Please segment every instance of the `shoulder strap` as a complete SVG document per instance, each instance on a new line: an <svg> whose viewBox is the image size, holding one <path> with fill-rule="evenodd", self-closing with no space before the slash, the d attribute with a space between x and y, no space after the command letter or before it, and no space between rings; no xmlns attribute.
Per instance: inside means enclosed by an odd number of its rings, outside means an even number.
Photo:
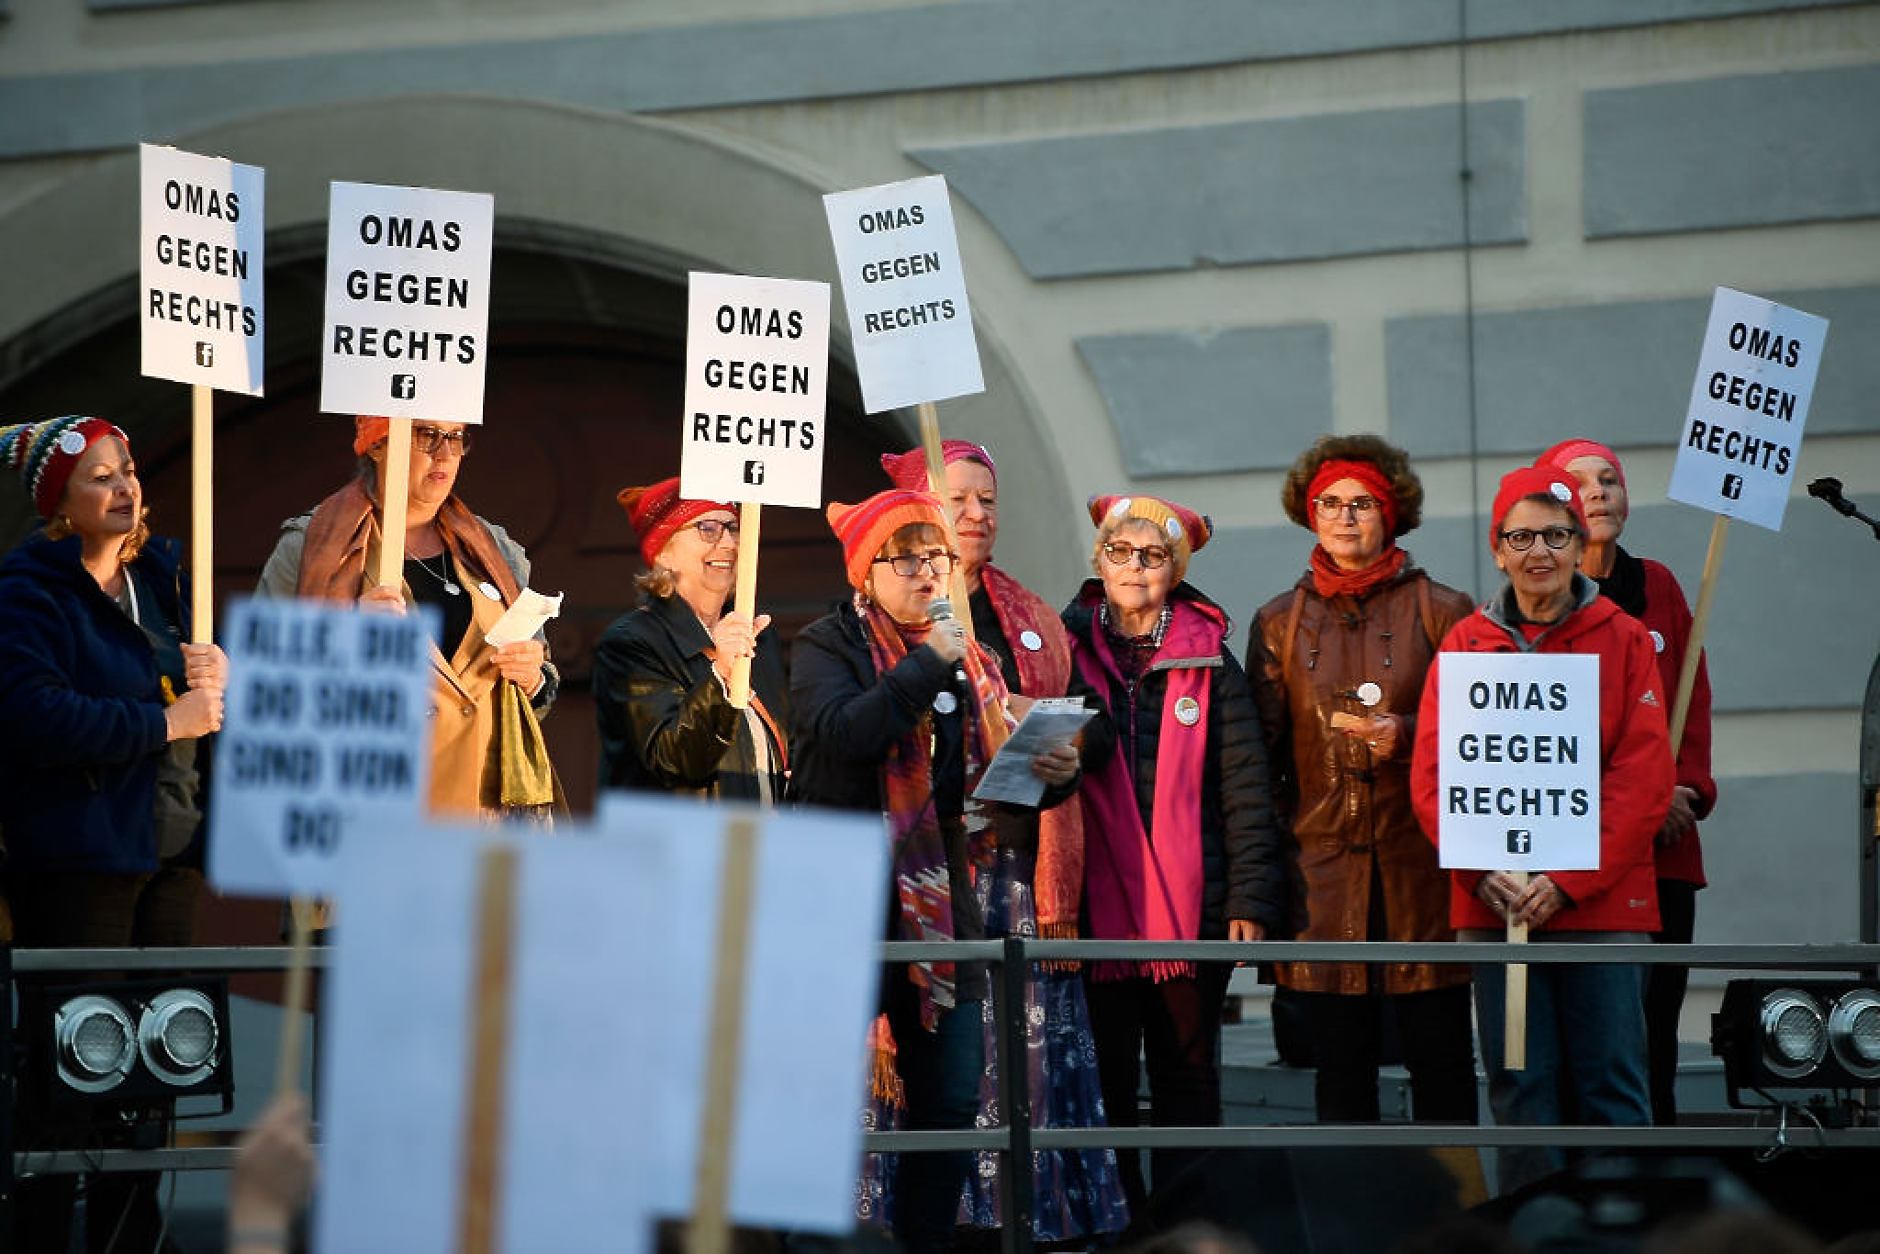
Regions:
<svg viewBox="0 0 1880 1254"><path fill-rule="evenodd" d="M1426 636L1433 652L1440 648L1441 639L1435 628L1435 616L1429 586L1430 580L1425 577L1417 579L1417 589L1419 613Z"/></svg>
<svg viewBox="0 0 1880 1254"><path fill-rule="evenodd" d="M1305 588L1296 584L1293 597L1288 610L1281 638L1279 659L1282 674L1289 674L1291 670L1291 658L1297 631L1305 600Z"/></svg>

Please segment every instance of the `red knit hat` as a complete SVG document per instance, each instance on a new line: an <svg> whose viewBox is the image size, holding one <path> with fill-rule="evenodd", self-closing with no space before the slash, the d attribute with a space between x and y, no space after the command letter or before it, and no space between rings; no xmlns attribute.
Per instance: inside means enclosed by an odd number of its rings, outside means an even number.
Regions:
<svg viewBox="0 0 1880 1254"><path fill-rule="evenodd" d="M1568 465L1571 461L1588 456L1598 457L1606 461L1613 467L1623 489L1626 485L1622 463L1610 447L1594 441L1583 439L1571 439L1554 445L1535 459L1534 466L1549 467L1569 474Z"/></svg>
<svg viewBox="0 0 1880 1254"><path fill-rule="evenodd" d="M388 437L390 428L390 418L378 416L358 415L355 419L355 434L353 449L356 455L363 455L371 448Z"/></svg>
<svg viewBox="0 0 1880 1254"><path fill-rule="evenodd" d="M679 496L679 478L674 477L649 486L628 487L616 494L641 542L640 551L648 567L653 567L660 552L679 529L708 513L723 511L736 512L735 503L687 499Z"/></svg>
<svg viewBox="0 0 1880 1254"><path fill-rule="evenodd" d="M77 461L94 442L109 435L129 446L128 437L115 425L96 417L70 415L34 424L19 424L0 428L0 457L21 475L26 490L42 520L53 517Z"/></svg>
<svg viewBox="0 0 1880 1254"><path fill-rule="evenodd" d="M1524 466L1509 472L1502 478L1493 503L1489 540L1491 551L1498 547L1501 525L1507 514L1519 500L1534 496L1550 498L1568 509L1582 535L1587 528L1576 482L1572 476L1550 467Z"/></svg>
<svg viewBox="0 0 1880 1254"><path fill-rule="evenodd" d="M1185 566L1188 555L1205 546L1212 533L1211 519L1185 507L1148 495L1109 494L1089 497L1088 510L1092 521L1100 527L1109 517L1141 519L1154 525L1166 535Z"/></svg>
<svg viewBox="0 0 1880 1254"><path fill-rule="evenodd" d="M901 528L916 523L929 524L945 532L946 517L937 498L926 492L895 488L878 493L857 504L830 503L825 514L843 549L846 569L851 586L858 590L865 588L872 563L888 540Z"/></svg>
<svg viewBox="0 0 1880 1254"><path fill-rule="evenodd" d="M881 465L896 486L909 491L927 491L928 483L924 450L919 446L900 454L888 453L881 456ZM991 455L985 446L963 440L947 439L942 442L943 466L962 460L975 461L985 466L993 478L995 492L997 485L997 470Z"/></svg>

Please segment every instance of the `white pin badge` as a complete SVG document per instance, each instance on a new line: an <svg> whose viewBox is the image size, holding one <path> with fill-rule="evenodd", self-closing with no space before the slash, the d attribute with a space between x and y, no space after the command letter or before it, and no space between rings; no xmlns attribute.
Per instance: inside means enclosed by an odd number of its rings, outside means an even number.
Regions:
<svg viewBox="0 0 1880 1254"><path fill-rule="evenodd" d="M58 443L61 452L68 456L78 456L85 452L87 445L83 434L74 430L67 430L60 435Z"/></svg>
<svg viewBox="0 0 1880 1254"><path fill-rule="evenodd" d="M948 715L954 712L958 706L958 699L951 690L943 690L936 695L933 702L933 707L935 711L943 715Z"/></svg>
<svg viewBox="0 0 1880 1254"><path fill-rule="evenodd" d="M1027 651L1040 651L1043 643L1041 637L1034 630L1026 629L1020 634L1020 643Z"/></svg>
<svg viewBox="0 0 1880 1254"><path fill-rule="evenodd" d="M1658 631L1654 629L1648 632L1653 643L1655 652L1661 654L1665 651L1666 643L1664 636Z"/></svg>
<svg viewBox="0 0 1880 1254"><path fill-rule="evenodd" d="M1199 702L1191 696L1184 696L1178 699L1175 708L1175 715L1178 722L1185 726L1192 727L1199 722L1201 715L1201 710Z"/></svg>
<svg viewBox="0 0 1880 1254"><path fill-rule="evenodd" d="M497 588L487 580L478 584L478 589L487 598L493 601L501 601L501 595Z"/></svg>
<svg viewBox="0 0 1880 1254"><path fill-rule="evenodd" d="M1365 707L1374 707L1380 702L1383 694L1381 688L1374 682L1367 681L1359 686L1356 691L1357 698Z"/></svg>

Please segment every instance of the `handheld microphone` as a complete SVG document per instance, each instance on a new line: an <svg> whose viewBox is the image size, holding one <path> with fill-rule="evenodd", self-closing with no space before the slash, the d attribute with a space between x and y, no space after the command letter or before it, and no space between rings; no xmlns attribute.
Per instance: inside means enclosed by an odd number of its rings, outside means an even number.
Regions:
<svg viewBox="0 0 1880 1254"><path fill-rule="evenodd" d="M929 617L937 629L941 623L954 621L953 606L948 598L936 598L929 603ZM963 662L955 660L954 665L954 680L959 686L962 692L967 691L968 680Z"/></svg>

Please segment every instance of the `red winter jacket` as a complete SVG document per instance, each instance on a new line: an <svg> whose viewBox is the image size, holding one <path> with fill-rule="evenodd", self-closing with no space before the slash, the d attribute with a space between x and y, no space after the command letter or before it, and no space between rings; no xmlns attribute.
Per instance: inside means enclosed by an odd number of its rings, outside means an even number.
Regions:
<svg viewBox="0 0 1880 1254"><path fill-rule="evenodd" d="M1573 584L1579 606L1531 643L1512 625L1512 591L1508 589L1455 626L1444 638L1442 652L1493 652L1592 653L1600 656L1600 870L1547 872L1571 902L1540 930L1655 932L1659 927L1653 842L1667 812L1674 776L1667 729L1666 696L1662 693L1653 643L1646 629L1610 601L1600 597L1591 581L1576 573ZM1432 662L1422 695L1412 773L1412 801L1423 830L1435 842L1438 838L1439 657ZM1503 929L1505 922L1475 896L1482 870L1451 870L1451 924L1456 928Z"/></svg>
<svg viewBox="0 0 1880 1254"><path fill-rule="evenodd" d="M1668 720L1694 619L1674 574L1662 564L1649 559L1638 559L1643 570L1645 608L1637 616L1652 637ZM1706 661L1700 657L1681 745L1676 756L1676 783L1689 787L1699 795L1692 809L1699 820L1708 816L1716 803L1717 787L1711 768L1711 696ZM1656 849L1657 874L1660 879L1684 881L1702 887L1706 884L1698 829L1694 828L1676 843Z"/></svg>

